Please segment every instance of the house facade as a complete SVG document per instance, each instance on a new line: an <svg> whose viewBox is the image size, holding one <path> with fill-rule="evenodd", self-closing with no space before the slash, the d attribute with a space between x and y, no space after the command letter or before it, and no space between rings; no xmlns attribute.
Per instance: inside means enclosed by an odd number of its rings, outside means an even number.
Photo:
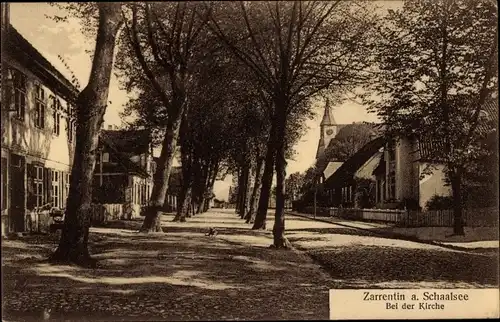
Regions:
<svg viewBox="0 0 500 322"><path fill-rule="evenodd" d="M93 186L93 203L99 205L116 205L108 209L120 209L117 214L106 214L113 219L133 219L141 216L143 207L147 206L153 189L153 177L156 170L157 158L153 156L150 134L149 130L121 130L109 125L107 129L101 129L99 141L99 150L94 173ZM169 179L169 187L165 198L164 211L169 212L177 210L177 198L180 185L180 167L173 167Z"/></svg>
<svg viewBox="0 0 500 322"><path fill-rule="evenodd" d="M110 126L107 130L101 129L99 141L99 150L94 173L93 188L93 204L117 204L122 205L120 219L130 219L139 217L141 213L141 207L147 205L150 197L153 185L153 176L155 169L155 163L152 156L149 132L145 130L119 130Z"/></svg>
<svg viewBox="0 0 500 322"><path fill-rule="evenodd" d="M432 147L434 144L430 138L420 138L420 139L405 137L401 137L389 143L384 146L383 155L378 166L373 173L376 178L376 207L389 209L399 207L405 207L425 209L427 203L434 195L443 196L451 196L451 187L447 184L444 164L432 161Z"/></svg>
<svg viewBox="0 0 500 322"><path fill-rule="evenodd" d="M42 207L65 208L69 187L69 180L75 145L75 111L73 103L78 93L77 89L20 34L8 21L8 6L2 3L2 59L1 142L2 194L1 198L2 208L2 233L31 231L33 222L40 218L34 218L36 211Z"/></svg>

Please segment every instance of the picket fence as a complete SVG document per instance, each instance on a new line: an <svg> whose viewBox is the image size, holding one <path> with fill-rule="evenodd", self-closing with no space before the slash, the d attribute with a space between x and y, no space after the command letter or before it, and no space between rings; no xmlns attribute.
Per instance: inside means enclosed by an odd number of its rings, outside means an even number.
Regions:
<svg viewBox="0 0 500 322"><path fill-rule="evenodd" d="M92 204L91 212L92 224L95 225L99 225L107 223L109 221L123 219L123 210L124 206L121 204Z"/></svg>
<svg viewBox="0 0 500 322"><path fill-rule="evenodd" d="M326 216L352 220L362 220L390 223L402 227L453 227L454 221L453 210L438 210L428 211L406 210L380 209L333 208L317 207L316 212L316 216ZM463 214L464 224L468 227L494 227L498 226L499 220L499 211L495 208L485 208L481 209L465 209ZM313 214L315 209L312 207L305 207L302 212Z"/></svg>
<svg viewBox="0 0 500 322"><path fill-rule="evenodd" d="M128 205L128 206L121 204L92 204L90 208L92 224L94 226L105 224L110 221L116 220L136 218L139 217L141 212L140 205ZM28 232L49 232L51 225L55 223L54 219L49 210L45 210L41 211L27 211L26 218L26 227Z"/></svg>

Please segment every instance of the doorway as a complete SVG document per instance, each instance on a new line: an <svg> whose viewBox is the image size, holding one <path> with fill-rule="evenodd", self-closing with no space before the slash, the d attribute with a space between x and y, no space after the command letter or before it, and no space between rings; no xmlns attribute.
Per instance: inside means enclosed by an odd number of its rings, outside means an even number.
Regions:
<svg viewBox="0 0 500 322"><path fill-rule="evenodd" d="M15 154L11 154L9 185L10 187L10 230L14 232L21 232L25 231L25 157Z"/></svg>

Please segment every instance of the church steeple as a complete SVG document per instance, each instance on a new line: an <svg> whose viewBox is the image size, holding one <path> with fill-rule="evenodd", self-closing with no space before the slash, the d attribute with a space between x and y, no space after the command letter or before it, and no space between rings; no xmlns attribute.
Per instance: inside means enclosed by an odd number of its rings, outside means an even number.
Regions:
<svg viewBox="0 0 500 322"><path fill-rule="evenodd" d="M320 124L320 126L331 125L335 125L336 123L334 118L331 112L330 103L329 105L329 100L327 97L326 101L323 118Z"/></svg>
<svg viewBox="0 0 500 322"><path fill-rule="evenodd" d="M324 114L320 126L321 132L317 150L316 159L318 159L324 152L324 151L328 146L331 140L336 136L337 132L337 125L333 116L330 106L329 100L327 97L325 104L324 110Z"/></svg>

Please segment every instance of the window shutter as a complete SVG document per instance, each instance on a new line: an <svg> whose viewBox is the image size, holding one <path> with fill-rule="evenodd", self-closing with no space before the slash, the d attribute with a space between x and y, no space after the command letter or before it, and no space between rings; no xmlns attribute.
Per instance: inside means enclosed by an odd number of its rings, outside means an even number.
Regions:
<svg viewBox="0 0 500 322"><path fill-rule="evenodd" d="M44 189L44 204L46 204L50 202L52 202L52 186L51 169L47 168L44 168L43 173L44 171L44 179L43 177L44 183L43 181Z"/></svg>
<svg viewBox="0 0 500 322"><path fill-rule="evenodd" d="M30 163L27 163L27 208L28 210L32 210L35 208L36 204L35 187L34 183L34 179L36 176L36 170L34 166Z"/></svg>
<svg viewBox="0 0 500 322"><path fill-rule="evenodd" d="M34 113L33 113L31 109L28 109L28 123L30 123L32 118L34 118L33 123L34 123L35 126L37 126L41 125L38 118L42 115L38 116L40 112L37 107L37 95L36 90L31 92L32 97L32 101L34 104ZM34 114L34 117L32 115Z"/></svg>
<svg viewBox="0 0 500 322"><path fill-rule="evenodd" d="M41 120L42 128L45 128L45 106L43 103L41 106Z"/></svg>

